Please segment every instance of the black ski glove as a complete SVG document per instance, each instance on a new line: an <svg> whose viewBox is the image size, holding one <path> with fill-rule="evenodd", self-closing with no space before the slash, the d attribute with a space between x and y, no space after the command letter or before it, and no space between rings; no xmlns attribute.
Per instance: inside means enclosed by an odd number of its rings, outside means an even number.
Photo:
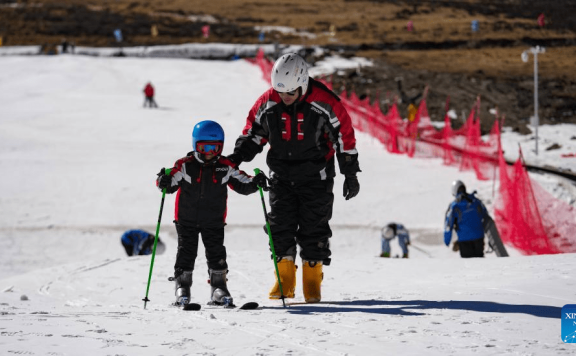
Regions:
<svg viewBox="0 0 576 356"><path fill-rule="evenodd" d="M261 172L252 178L252 182L256 184L256 185L260 187L265 191L269 191L269 187L268 184L269 180L263 172Z"/></svg>
<svg viewBox="0 0 576 356"><path fill-rule="evenodd" d="M240 154L237 153L233 153L229 155L226 157L236 165L236 167L237 167L243 162L242 157Z"/></svg>
<svg viewBox="0 0 576 356"><path fill-rule="evenodd" d="M158 174L157 174L159 178L157 180L158 188L161 189L166 189L170 187L171 186L172 178L170 175L166 175L165 172L165 168L162 168Z"/></svg>
<svg viewBox="0 0 576 356"><path fill-rule="evenodd" d="M343 187L343 196L348 200L354 197L359 193L360 187L357 177L354 175L346 175L346 176Z"/></svg>

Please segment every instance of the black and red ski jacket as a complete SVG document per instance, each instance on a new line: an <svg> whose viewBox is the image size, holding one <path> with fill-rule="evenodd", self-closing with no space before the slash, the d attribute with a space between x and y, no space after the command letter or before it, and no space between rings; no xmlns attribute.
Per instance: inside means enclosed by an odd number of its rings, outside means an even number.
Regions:
<svg viewBox="0 0 576 356"><path fill-rule="evenodd" d="M224 156L211 163L202 163L196 159L194 152L189 152L187 156L176 161L170 173L172 177L171 186L165 190L168 194L178 191L175 204L175 220L180 224L186 226L216 228L225 226L228 187L241 194L246 195L256 192L258 188L256 184L252 182L252 177L237 169L233 163ZM159 176L156 184L158 187Z"/></svg>
<svg viewBox="0 0 576 356"><path fill-rule="evenodd" d="M289 181L301 181L332 178L335 176L334 155L336 155L341 173L345 175L354 175L360 171L354 131L350 117L337 95L320 82L310 78L308 89L304 96L290 106L285 105L276 91L271 88L260 97L249 112L243 133L236 141L234 153L240 155L243 161L251 161L268 142L270 146L267 156L267 162L272 176Z"/></svg>

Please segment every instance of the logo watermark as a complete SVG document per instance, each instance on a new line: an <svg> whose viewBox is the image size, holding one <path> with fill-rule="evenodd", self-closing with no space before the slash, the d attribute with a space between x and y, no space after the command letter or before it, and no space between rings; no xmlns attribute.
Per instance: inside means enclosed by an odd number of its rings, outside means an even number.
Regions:
<svg viewBox="0 0 576 356"><path fill-rule="evenodd" d="M561 336L564 343L576 343L576 304L567 304L562 308L561 327Z"/></svg>

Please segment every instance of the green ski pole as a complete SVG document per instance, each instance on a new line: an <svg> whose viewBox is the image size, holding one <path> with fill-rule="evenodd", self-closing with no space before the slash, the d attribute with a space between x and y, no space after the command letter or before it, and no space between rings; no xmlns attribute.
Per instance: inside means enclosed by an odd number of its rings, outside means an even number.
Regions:
<svg viewBox="0 0 576 356"><path fill-rule="evenodd" d="M280 291L283 304L284 307L286 307L282 286L280 278L274 246L272 238L270 226L267 213L262 187L259 187L259 190L263 208L264 213L266 222L266 226L269 237L269 242L273 257L274 264ZM254 170L256 175L260 173L260 169L256 168Z"/></svg>
<svg viewBox="0 0 576 356"><path fill-rule="evenodd" d="M148 280L145 299L143 299L144 303L144 309L146 309L146 305L149 300L148 297L150 285L153 269L154 263L157 244L162 215L164 202L165 200L166 189L163 189L161 202L158 220L157 224L155 237L152 254L150 267ZM172 169L165 169L164 171L165 175L169 175Z"/></svg>

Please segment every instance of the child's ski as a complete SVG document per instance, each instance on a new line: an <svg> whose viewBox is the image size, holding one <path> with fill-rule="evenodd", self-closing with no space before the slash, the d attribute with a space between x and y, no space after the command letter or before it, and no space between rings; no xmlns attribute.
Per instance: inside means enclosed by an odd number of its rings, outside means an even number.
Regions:
<svg viewBox="0 0 576 356"><path fill-rule="evenodd" d="M174 303L173 305L185 311L196 311L201 310L201 305L197 303L186 303L182 304Z"/></svg>
<svg viewBox="0 0 576 356"><path fill-rule="evenodd" d="M211 301L207 303L210 306L216 306L221 307L225 309L233 309L237 307L235 304L231 303L218 303ZM253 310L258 308L259 304L255 302L248 302L239 307L239 309L244 310Z"/></svg>

